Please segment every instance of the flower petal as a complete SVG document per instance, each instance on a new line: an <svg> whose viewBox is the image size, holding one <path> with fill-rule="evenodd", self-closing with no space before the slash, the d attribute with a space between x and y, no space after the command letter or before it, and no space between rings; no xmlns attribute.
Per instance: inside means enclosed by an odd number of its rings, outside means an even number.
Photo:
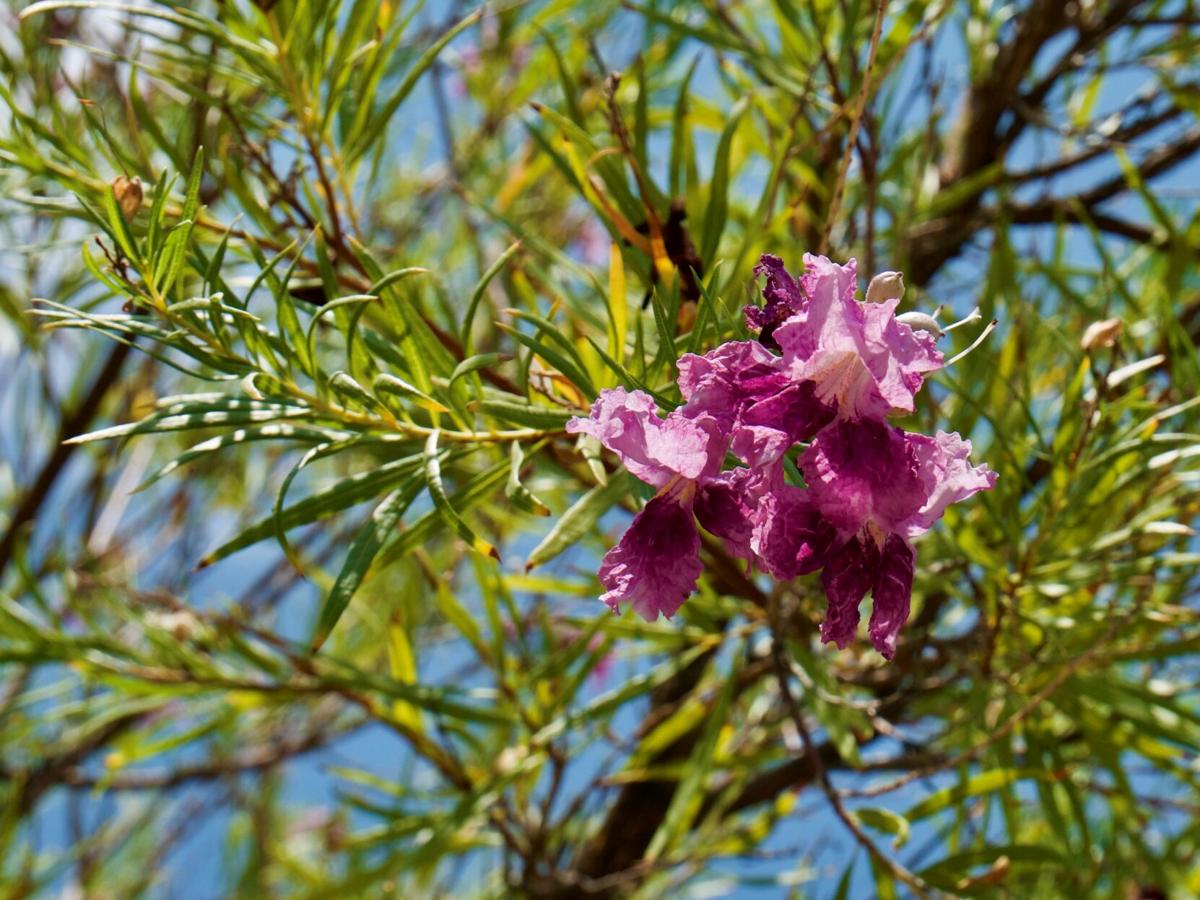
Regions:
<svg viewBox="0 0 1200 900"><path fill-rule="evenodd" d="M840 648L846 648L854 639L860 617L859 606L864 596L873 586L879 566L879 551L873 541L854 537L829 557L822 572L821 578L828 602L826 617L820 628L822 643L834 642Z"/></svg>
<svg viewBox="0 0 1200 900"><path fill-rule="evenodd" d="M924 485L927 498L917 513L907 518L899 529L905 537L913 537L927 531L943 514L949 505L964 499L981 490L989 490L994 486L997 475L985 465L971 466L968 460L972 449L970 442L961 438L958 434L939 431L935 437L915 434L906 434L916 465L916 470Z"/></svg>
<svg viewBox="0 0 1200 900"><path fill-rule="evenodd" d="M751 546L761 566L776 578L788 579L815 571L824 563L829 550L837 538L835 530L822 517L812 502L811 494L808 490L787 484L778 476L773 484L758 498Z"/></svg>
<svg viewBox="0 0 1200 900"><path fill-rule="evenodd" d="M870 637L875 648L887 659L892 659L895 651L898 633L907 621L910 609L915 557L914 549L903 539L897 535L890 535L884 545L873 587L873 609L869 627Z"/></svg>
<svg viewBox="0 0 1200 900"><path fill-rule="evenodd" d="M751 539L755 525L755 518L763 477L761 473L751 469L738 467L706 480L699 485L694 502L694 512L701 525L709 532L723 539L731 552L743 559L752 559Z"/></svg>
<svg viewBox="0 0 1200 900"><path fill-rule="evenodd" d="M707 473L716 474L726 451L717 422L708 417L689 418L676 412L663 419L659 417L654 399L642 391L627 392L623 387L602 391L595 402L588 418L574 418L567 423L567 432L590 434L620 457L628 470L641 480L656 487L662 487L677 475L693 480Z"/></svg>
<svg viewBox="0 0 1200 900"><path fill-rule="evenodd" d="M742 409L758 400L772 396L791 384L780 359L757 342L729 341L704 355L686 354L678 360L679 386L686 403L682 410L689 415L707 414L714 417L728 429L738 417Z"/></svg>
<svg viewBox="0 0 1200 900"><path fill-rule="evenodd" d="M871 522L880 532L891 533L917 514L926 502L930 488L916 472L917 464L909 439L914 437L884 422L866 421L857 422L837 421L822 430L801 458L801 467L817 508L845 537L856 534Z"/></svg>
<svg viewBox="0 0 1200 900"><path fill-rule="evenodd" d="M750 465L763 465L776 461L793 443L811 440L815 434L836 416L836 407L822 402L816 397L816 387L812 382L790 383L781 390L749 405L740 417L739 428L734 429L732 451ZM759 451L756 458L751 458L749 450L744 456L738 449L739 443L745 444L746 438L739 442L738 432L741 428L776 430L783 436L783 447L771 457ZM749 441L752 446L763 439Z"/></svg>
<svg viewBox="0 0 1200 900"><path fill-rule="evenodd" d="M767 281L763 288L764 306L747 306L744 310L745 319L749 329L761 331L769 339L772 329L790 316L803 310L807 302L800 287L787 271L782 260L774 255L764 254L754 269L755 276L766 275Z"/></svg>
<svg viewBox="0 0 1200 900"><path fill-rule="evenodd" d="M599 598L616 613L621 603L628 602L646 621L655 621L660 613L670 619L694 590L702 569L699 553L700 545L692 508L693 485L687 484L682 491L672 489L660 493L651 499L636 517L621 539L604 557L599 568L599 579L607 591Z"/></svg>
<svg viewBox="0 0 1200 900"><path fill-rule="evenodd" d="M897 299L865 304L854 299L855 267L853 259L841 267L822 257L805 255L806 271L800 282L810 301L804 310L781 324L774 334L794 379L815 381L819 400L836 404L842 418L881 418L894 411L911 411L925 374L942 366L942 357L931 334L914 332L909 326L896 320Z"/></svg>

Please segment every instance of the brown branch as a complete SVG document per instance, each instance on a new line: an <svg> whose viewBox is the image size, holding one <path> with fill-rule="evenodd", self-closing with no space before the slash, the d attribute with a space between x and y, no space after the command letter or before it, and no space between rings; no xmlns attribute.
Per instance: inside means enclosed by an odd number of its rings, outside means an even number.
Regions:
<svg viewBox="0 0 1200 900"><path fill-rule="evenodd" d="M131 350L131 345L122 343L113 347L87 393L76 408L62 419L53 449L29 489L14 510L6 530L0 538L0 574L11 560L18 539L24 527L34 519L70 460L79 449L79 445L66 444L65 441L86 431L97 414L104 399L117 382L122 367Z"/></svg>
<svg viewBox="0 0 1200 900"><path fill-rule="evenodd" d="M318 729L304 736L256 746L226 759L208 759L202 762L168 769L136 770L114 775L110 773L95 775L78 765L59 766L43 777L52 781L47 786L62 786L74 789L93 789L98 787L104 790L127 791L167 790L193 782L213 780L268 769L292 758L322 747L358 726L333 731ZM14 780L20 778L20 773L0 765L0 780Z"/></svg>
<svg viewBox="0 0 1200 900"><path fill-rule="evenodd" d="M773 633L771 654L775 666L777 683L786 708L792 721L801 737L804 749L803 759L808 761L812 771L812 778L821 788L834 812L859 844L865 849L872 859L899 881L906 885L919 897L927 897L929 890L928 885L899 862L883 852L865 832L855 817L846 807L842 798L830 780L828 771L814 742L802 710L792 694L789 684L790 676L779 637Z"/></svg>

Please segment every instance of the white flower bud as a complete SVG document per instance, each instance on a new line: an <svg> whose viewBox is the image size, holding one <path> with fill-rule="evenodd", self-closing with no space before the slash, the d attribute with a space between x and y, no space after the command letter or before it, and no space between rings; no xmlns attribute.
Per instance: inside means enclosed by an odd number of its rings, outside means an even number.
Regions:
<svg viewBox="0 0 1200 900"><path fill-rule="evenodd" d="M896 321L907 325L914 330L924 330L938 337L944 333L934 318L926 313L913 311L896 316Z"/></svg>
<svg viewBox="0 0 1200 900"><path fill-rule="evenodd" d="M891 299L901 299L905 291L902 273L893 271L885 271L873 277L868 286L865 298L867 302L881 302Z"/></svg>

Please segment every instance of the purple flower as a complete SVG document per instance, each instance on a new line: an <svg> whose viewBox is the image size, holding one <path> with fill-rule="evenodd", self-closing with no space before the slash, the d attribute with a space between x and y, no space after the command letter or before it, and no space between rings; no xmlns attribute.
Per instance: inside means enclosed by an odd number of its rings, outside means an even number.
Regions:
<svg viewBox="0 0 1200 900"><path fill-rule="evenodd" d="M936 437L910 433L883 422L869 421L855 423L839 421L824 429L801 458L800 464L818 511L845 537L867 530L879 536L894 532L908 539L926 532L952 503L994 486L996 475L985 466L971 466L968 460L972 445L957 435L939 431Z"/></svg>
<svg viewBox="0 0 1200 900"><path fill-rule="evenodd" d="M881 546L869 537L855 536L828 557L822 572L822 582L827 598L827 615L821 627L822 641L844 648L853 641L859 621L859 605L868 591L872 591L873 607L868 631L874 647L887 659L893 658L898 634L909 615L915 556L913 548L902 537L889 534Z"/></svg>
<svg viewBox="0 0 1200 900"><path fill-rule="evenodd" d="M737 467L707 480L700 486L696 496L694 510L697 518L706 530L725 541L726 546L734 555L746 560L753 560L752 540L757 514L756 503L762 492L763 475L759 470Z"/></svg>
<svg viewBox="0 0 1200 900"><path fill-rule="evenodd" d="M661 613L670 618L693 590L701 572L696 516L706 528L749 555L750 508L739 501L740 470L720 473L728 441L715 418L702 413L690 418L681 408L660 419L653 399L643 392L617 388L601 392L588 418L573 418L566 427L569 432L590 434L621 458L629 472L660 490L637 515L620 541L604 557L598 575L607 592L600 598L615 611L627 600L642 617L652 622Z"/></svg>
<svg viewBox="0 0 1200 900"><path fill-rule="evenodd" d="M865 304L854 299L856 266L853 260L842 267L823 257L805 254L806 271L800 282L808 300L804 308L779 326L773 334L781 349L792 380L814 382L816 399L836 406L842 419L881 418L895 411L911 412L925 374L941 367L943 360L932 335L916 331L895 319L896 298Z"/></svg>
<svg viewBox="0 0 1200 900"><path fill-rule="evenodd" d="M673 616L694 590L701 572L699 523L731 552L783 580L819 571L829 607L821 628L821 639L846 648L858 630L861 602L869 592L873 599L869 633L874 647L890 660L910 608L916 554L910 541L930 528L950 504L994 485L995 472L969 463L971 446L956 434L914 435L888 424L887 415L912 409L925 375L943 365L933 334L897 320L895 310L904 289L900 273L886 272L871 281L866 304L855 299L856 267L853 259L842 267L821 256L805 255L805 271L797 282L777 257L763 256L755 272L766 277L763 307L746 309L747 324L762 331L758 341L727 342L702 356L687 353L677 362L683 405L663 417L649 394L618 388L601 392L588 417L571 419L567 431L592 435L621 458L629 472L658 490L601 563L602 600L616 612L626 601L646 620ZM806 486L794 486L785 479L784 454L806 442L798 463ZM722 472L728 452L746 464Z"/></svg>
<svg viewBox="0 0 1200 900"><path fill-rule="evenodd" d="M567 423L567 432L590 434L619 456L628 470L639 479L657 488L662 488L677 476L691 481L720 472L725 450L718 423L713 417L702 415L689 418L678 411L661 420L654 399L642 391L629 392L619 387L602 391L595 402L588 418L574 418Z"/></svg>
<svg viewBox="0 0 1200 900"><path fill-rule="evenodd" d="M951 503L993 486L996 475L986 467L969 465L970 444L956 434L938 433L936 437L908 433L880 421L848 422L838 421L822 431L800 459L812 506L837 534L837 541L826 557L822 579L830 606L821 639L844 646L852 639L858 620L858 605L869 590L875 599L869 634L876 649L890 659L895 649L897 634L908 617L915 554L908 540L927 531ZM811 512L796 528L810 528Z"/></svg>
<svg viewBox="0 0 1200 900"><path fill-rule="evenodd" d="M837 532L821 515L813 503L810 490L786 484L776 468L767 487L754 497L756 513L751 546L760 565L769 573L777 578L786 580L815 571L822 566L830 549L837 541Z"/></svg>

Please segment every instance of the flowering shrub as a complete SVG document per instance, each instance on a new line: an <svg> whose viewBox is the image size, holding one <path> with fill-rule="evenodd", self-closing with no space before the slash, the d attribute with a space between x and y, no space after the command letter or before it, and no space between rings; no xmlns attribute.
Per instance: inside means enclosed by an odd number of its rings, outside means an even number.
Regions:
<svg viewBox="0 0 1200 900"><path fill-rule="evenodd" d="M890 660L909 612L915 554L911 540L931 528L950 504L994 486L995 472L969 463L970 442L940 430L934 437L904 431L888 422L890 414L911 412L925 376L943 366L932 319L922 317L916 330L894 314L904 287L896 272L873 278L863 303L855 299L856 262L840 266L823 257L805 254L805 273L796 281L776 256L763 256L755 272L766 276L763 307L747 307L744 317L759 341L728 341L702 357L689 353L677 361L683 404L662 418L648 393L617 388L600 392L588 418L573 418L567 430L592 435L621 458L629 472L658 490L601 563L602 600L615 611L626 601L646 620L673 616L695 588L702 569L697 523L724 541L730 552L782 580L819 571L829 605L821 630L822 640L845 648L856 634L861 599L870 591L874 600L869 630L873 646ZM796 447L803 485L791 480L785 462ZM725 468L730 453L742 464Z"/></svg>

